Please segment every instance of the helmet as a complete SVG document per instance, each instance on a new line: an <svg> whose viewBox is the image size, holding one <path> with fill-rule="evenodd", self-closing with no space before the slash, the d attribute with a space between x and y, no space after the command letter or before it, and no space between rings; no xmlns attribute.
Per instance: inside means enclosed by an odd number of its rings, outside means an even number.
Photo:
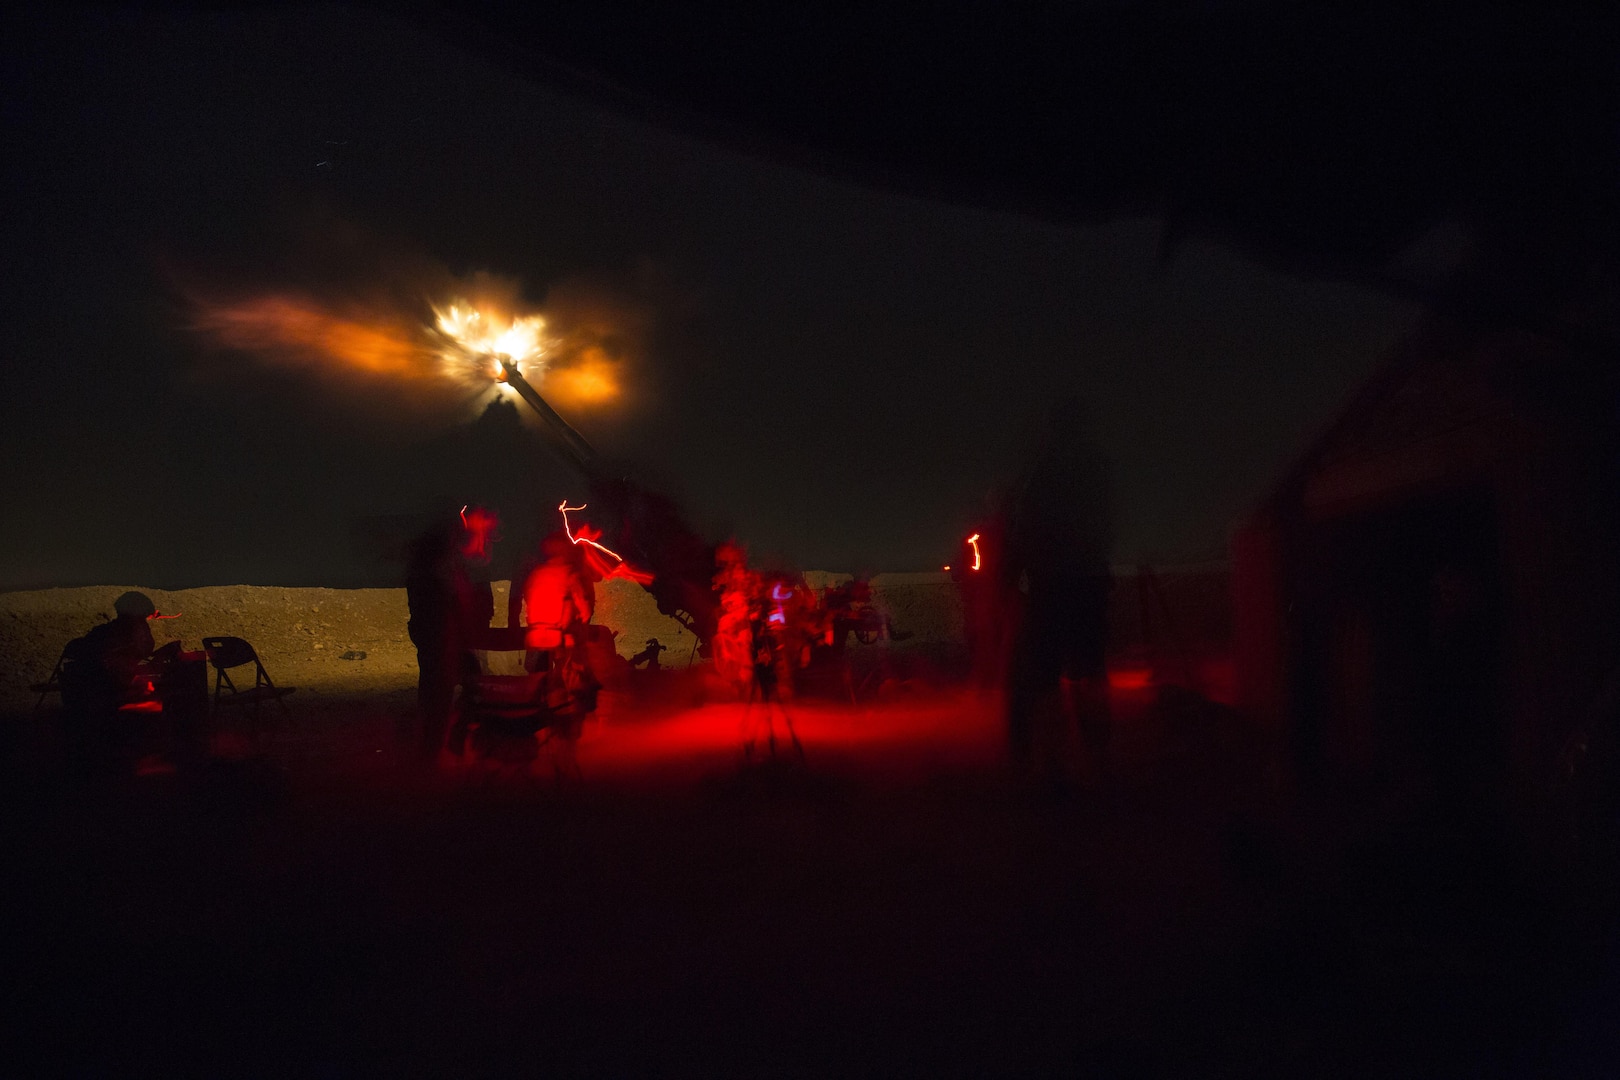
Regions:
<svg viewBox="0 0 1620 1080"><path fill-rule="evenodd" d="M120 617L131 617L147 619L158 613L153 601L143 593L136 591L130 591L119 596L114 603L114 611Z"/></svg>
<svg viewBox="0 0 1620 1080"><path fill-rule="evenodd" d="M554 532L546 535L542 540L540 546L542 555L548 558L558 558L570 555L574 551L574 545L565 534Z"/></svg>

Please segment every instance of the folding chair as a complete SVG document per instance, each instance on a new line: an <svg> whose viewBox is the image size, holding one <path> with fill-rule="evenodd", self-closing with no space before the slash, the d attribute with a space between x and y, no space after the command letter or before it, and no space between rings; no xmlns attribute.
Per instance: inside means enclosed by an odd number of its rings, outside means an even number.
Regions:
<svg viewBox="0 0 1620 1080"><path fill-rule="evenodd" d="M62 690L61 681L65 664L70 659L70 654L80 639L76 639L65 646L48 679L44 682L32 684L29 690L40 695L32 711L37 712L41 709L47 697L53 693L61 694Z"/></svg>
<svg viewBox="0 0 1620 1080"><path fill-rule="evenodd" d="M261 702L267 698L277 700L285 714L286 708L283 698L294 691L295 687L275 687L251 644L240 637L208 637L203 639L203 646L209 662L217 672L213 697L213 709L216 714L222 704L252 706L254 724L258 722ZM256 668L254 686L238 688L229 674L229 670L251 664ZM230 696L221 699L221 691L230 690Z"/></svg>

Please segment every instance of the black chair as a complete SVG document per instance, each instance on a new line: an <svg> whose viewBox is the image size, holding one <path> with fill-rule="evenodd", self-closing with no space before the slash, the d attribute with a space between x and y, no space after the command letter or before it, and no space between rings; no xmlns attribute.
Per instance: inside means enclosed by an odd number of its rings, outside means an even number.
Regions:
<svg viewBox="0 0 1620 1080"><path fill-rule="evenodd" d="M297 688L275 686L250 643L240 637L209 637L203 639L203 646L209 662L217 672L212 705L216 714L222 704L252 707L254 723L258 722L261 702L267 698L276 700L285 713L286 707L283 698ZM252 664L255 670L255 681L251 687L237 687L228 670ZM230 690L229 696L221 698L224 690Z"/></svg>
<svg viewBox="0 0 1620 1080"><path fill-rule="evenodd" d="M82 639L73 639L63 650L48 679L44 682L32 684L29 690L40 695L32 711L37 712L42 708L46 699L50 694L62 692L62 678L64 667L76 645Z"/></svg>

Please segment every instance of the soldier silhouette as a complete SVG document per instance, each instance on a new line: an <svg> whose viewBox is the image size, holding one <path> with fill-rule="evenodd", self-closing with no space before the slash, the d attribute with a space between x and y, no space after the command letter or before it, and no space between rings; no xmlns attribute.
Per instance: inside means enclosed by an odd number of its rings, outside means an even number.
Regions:
<svg viewBox="0 0 1620 1080"><path fill-rule="evenodd" d="M1028 591L1010 670L1007 704L1009 747L1016 764L1033 764L1036 710L1043 700L1061 692L1065 675L1076 693L1070 703L1083 741L1102 775L1108 777L1110 720L1105 667L1114 511L1109 463L1092 440L1088 413L1078 397L1069 396L1053 407L1034 461L1017 490L1010 506L1005 559L1000 566L1005 586Z"/></svg>

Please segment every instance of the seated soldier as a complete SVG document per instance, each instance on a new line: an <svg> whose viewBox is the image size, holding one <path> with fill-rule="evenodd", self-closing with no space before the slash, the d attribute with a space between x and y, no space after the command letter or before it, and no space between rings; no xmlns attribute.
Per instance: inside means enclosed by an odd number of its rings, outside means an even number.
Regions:
<svg viewBox="0 0 1620 1080"><path fill-rule="evenodd" d="M62 678L63 699L74 740L82 751L108 751L121 739L116 715L121 704L147 696L144 662L154 651L154 641L147 621L158 613L151 599L140 592L126 592L114 602L115 618L99 625L67 646Z"/></svg>

